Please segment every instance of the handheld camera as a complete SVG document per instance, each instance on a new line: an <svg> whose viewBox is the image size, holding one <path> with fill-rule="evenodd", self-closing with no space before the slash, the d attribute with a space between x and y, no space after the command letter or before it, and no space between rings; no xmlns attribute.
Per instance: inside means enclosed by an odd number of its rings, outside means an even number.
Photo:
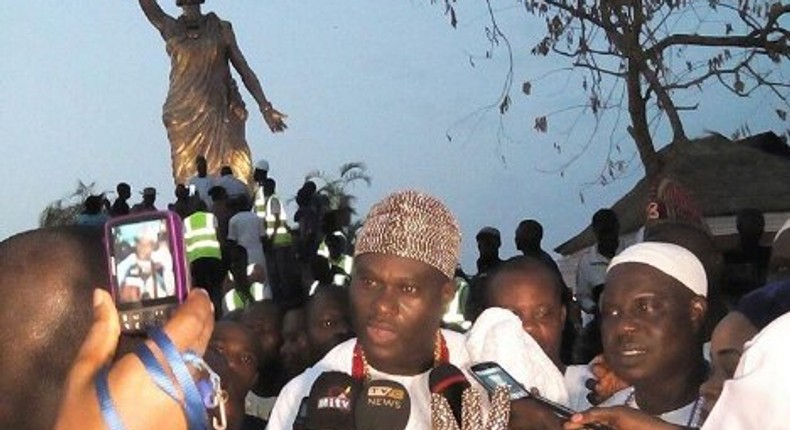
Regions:
<svg viewBox="0 0 790 430"><path fill-rule="evenodd" d="M167 320L174 309L186 300L189 286L189 272L184 248L183 225L177 214L167 211L136 214L115 218L105 224L105 244L109 269L111 293L118 309L122 333L142 333L155 326L160 326Z"/></svg>

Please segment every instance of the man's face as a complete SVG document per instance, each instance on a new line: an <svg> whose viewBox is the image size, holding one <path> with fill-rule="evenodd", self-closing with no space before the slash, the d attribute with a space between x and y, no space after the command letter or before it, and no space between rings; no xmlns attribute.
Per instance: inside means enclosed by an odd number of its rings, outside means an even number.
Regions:
<svg viewBox="0 0 790 430"><path fill-rule="evenodd" d="M155 242L149 238L140 238L137 242L135 250L136 255L138 259L146 261L151 259L150 258L153 251L155 246Z"/></svg>
<svg viewBox="0 0 790 430"><path fill-rule="evenodd" d="M436 269L420 261L392 255L369 253L356 257L350 290L353 320L357 335L369 362L383 372L406 375L418 373L425 370L426 360L432 357L436 333L439 327L444 305L452 299L454 288L451 282Z"/></svg>
<svg viewBox="0 0 790 430"><path fill-rule="evenodd" d="M247 312L242 315L241 322L253 332L259 343L260 363L263 366L270 364L279 358L279 351L282 344L281 330L279 318L276 309L272 308L259 308L252 312Z"/></svg>
<svg viewBox="0 0 790 430"><path fill-rule="evenodd" d="M328 352L338 344L349 338L351 331L349 317L338 301L333 298L326 295L317 295L311 300L316 300L309 308L309 312L307 316L307 335L313 361L318 361Z"/></svg>
<svg viewBox="0 0 790 430"><path fill-rule="evenodd" d="M235 376L234 380L238 386L233 388L238 389L238 394L243 396L252 388L256 381L258 374L257 342L252 332L242 324L228 321L217 322L208 345L209 349L223 356L227 361L229 368Z"/></svg>
<svg viewBox="0 0 790 430"><path fill-rule="evenodd" d="M310 354L307 336L305 332L305 315L303 309L295 309L286 313L283 322L283 329L282 333L283 343L280 352L281 358L286 371L291 377L299 374L310 365Z"/></svg>
<svg viewBox="0 0 790 430"><path fill-rule="evenodd" d="M544 270L535 269L527 272L514 269L495 275L488 286L488 305L508 309L515 313L519 318L525 331L529 333L541 347L548 357L557 365L562 365L560 355L566 312L561 300L555 280Z"/></svg>
<svg viewBox="0 0 790 430"><path fill-rule="evenodd" d="M601 328L604 353L606 360L618 376L630 383L659 383L679 369L686 369L699 359L693 355L699 351L697 335L704 318L705 307L704 302L694 298L693 294L675 279L652 267L639 263L625 263L616 266L608 273L605 287L601 300L602 323Z"/></svg>
<svg viewBox="0 0 790 430"><path fill-rule="evenodd" d="M702 409L702 417L707 417L720 396L725 381L733 378L744 348L744 344L758 332L757 328L742 314L738 312L732 312L720 321L716 327L711 337L710 346L711 370L707 380L700 387L700 394L703 398Z"/></svg>

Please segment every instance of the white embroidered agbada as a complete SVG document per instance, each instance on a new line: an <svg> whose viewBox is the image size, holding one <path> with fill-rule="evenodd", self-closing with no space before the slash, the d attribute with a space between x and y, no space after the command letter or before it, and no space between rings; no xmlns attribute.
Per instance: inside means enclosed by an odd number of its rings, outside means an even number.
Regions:
<svg viewBox="0 0 790 430"><path fill-rule="evenodd" d="M315 365L292 380L284 387L279 396L270 417L267 430L291 430L302 398L308 396L313 383L321 373L329 371L340 371L350 375L352 371L353 352L357 339L352 339L337 346ZM431 428L431 395L429 387L429 371L414 376L402 376L386 374L370 367L372 379L385 379L398 382L406 388L411 398L411 413L405 430L422 430ZM449 354L449 362L466 373L470 363L465 346L465 335L443 329L442 333L445 339ZM467 379L475 386L472 377L467 374ZM483 393L483 388L477 387Z"/></svg>

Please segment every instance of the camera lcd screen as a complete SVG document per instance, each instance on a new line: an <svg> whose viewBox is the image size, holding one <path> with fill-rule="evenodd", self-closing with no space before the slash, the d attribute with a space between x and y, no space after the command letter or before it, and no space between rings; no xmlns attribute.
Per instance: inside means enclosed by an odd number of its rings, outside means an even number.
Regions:
<svg viewBox="0 0 790 430"><path fill-rule="evenodd" d="M127 224L116 225L111 228L115 286L118 306L120 310L177 302L173 260L166 219L150 219Z"/></svg>

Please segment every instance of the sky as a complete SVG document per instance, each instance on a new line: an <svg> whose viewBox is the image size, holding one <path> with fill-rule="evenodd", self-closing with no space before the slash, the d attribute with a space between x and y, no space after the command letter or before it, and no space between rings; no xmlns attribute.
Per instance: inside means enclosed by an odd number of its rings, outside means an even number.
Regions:
<svg viewBox="0 0 790 430"><path fill-rule="evenodd" d="M529 98L514 90L512 108L501 118L495 109L468 116L497 100L509 66L504 51L498 49L490 60L484 58L488 43L485 37L486 14L483 1L458 2L458 29L451 28L439 2L408 0L381 2L208 0L203 7L233 24L239 46L275 107L289 115L287 133L270 134L247 91L241 89L250 113L246 131L254 160L268 158L281 196L292 197L309 171L320 170L334 175L343 162L363 161L373 181L370 187L361 184L352 188L360 215L388 193L401 188L417 188L442 198L457 216L463 231L462 263L467 272L475 273L475 234L482 226L491 225L502 231L502 257L514 256L513 233L520 219L535 218L545 226L544 248L551 249L583 229L596 209L610 206L642 176L637 162L617 181L604 187L586 185L597 177L605 157L606 145L593 145L561 175L556 170L582 150L593 123L586 117L566 141L562 134L569 122L550 122L551 134L533 132L533 117L581 102L583 95L577 83L558 75L536 82ZM136 1L82 0L78 2L43 0L34 2L8 1L0 4L0 101L0 167L8 179L2 193L0 239L36 226L43 207L75 190L77 180L96 184L96 191L112 191L119 180L132 184L135 203L143 186L157 187L159 208L172 200L169 146L160 116L168 85L169 61L160 36L144 17ZM702 106L686 124L691 137L713 130L728 135L746 118L753 132L784 129L760 97L734 103L712 90L690 96ZM542 23L508 1L494 1L502 25L515 47L515 86L562 66L556 59L531 57L527 50L539 40ZM624 139L623 158L634 157L634 146ZM173 2L159 2L171 16L179 13ZM511 139L497 138L500 120ZM560 153L552 144L561 139Z"/></svg>

